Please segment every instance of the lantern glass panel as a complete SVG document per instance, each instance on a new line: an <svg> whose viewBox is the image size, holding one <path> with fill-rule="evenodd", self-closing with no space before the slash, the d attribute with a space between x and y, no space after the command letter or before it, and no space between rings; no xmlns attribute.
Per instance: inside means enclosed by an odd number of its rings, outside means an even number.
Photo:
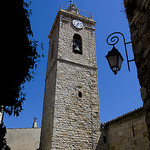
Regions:
<svg viewBox="0 0 150 150"><path fill-rule="evenodd" d="M112 55L114 56L110 56L107 58L109 62L111 68L112 67L113 67L117 65L117 55Z"/></svg>
<svg viewBox="0 0 150 150"><path fill-rule="evenodd" d="M123 59L120 54L118 57L118 65L120 71L122 65Z"/></svg>

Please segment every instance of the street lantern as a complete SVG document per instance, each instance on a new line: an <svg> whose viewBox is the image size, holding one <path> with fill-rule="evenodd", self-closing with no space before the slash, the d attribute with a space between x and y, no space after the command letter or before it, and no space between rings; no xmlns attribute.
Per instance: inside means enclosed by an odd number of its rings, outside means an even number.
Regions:
<svg viewBox="0 0 150 150"><path fill-rule="evenodd" d="M112 49L112 50L108 52L108 53L105 57L107 58L109 65L111 69L114 73L116 75L118 71L120 71L122 64L122 63L124 60L121 54L115 47L114 45Z"/></svg>
<svg viewBox="0 0 150 150"><path fill-rule="evenodd" d="M126 42L125 39L124 35L120 32L115 32L113 33L108 36L106 41L108 45L112 45L113 47L111 51L110 50L106 56L105 56L108 61L109 65L111 69L114 73L116 75L118 71L120 71L122 64L122 63L124 60L120 52L116 49L114 45L116 45L119 41L119 37L115 35L115 36L112 35L116 34L120 34L123 38L123 39L125 50L126 57L128 69L130 72L130 67L129 62L134 61L134 59L130 60L128 58L127 48L126 45L132 43L130 42Z"/></svg>

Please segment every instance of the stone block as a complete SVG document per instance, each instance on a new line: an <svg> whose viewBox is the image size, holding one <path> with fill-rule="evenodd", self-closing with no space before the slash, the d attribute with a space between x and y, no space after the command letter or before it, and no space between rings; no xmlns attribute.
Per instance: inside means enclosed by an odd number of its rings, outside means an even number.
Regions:
<svg viewBox="0 0 150 150"><path fill-rule="evenodd" d="M138 30L135 30L131 36L132 41L134 41L134 40L138 33Z"/></svg>
<svg viewBox="0 0 150 150"><path fill-rule="evenodd" d="M136 13L133 18L130 22L129 25L130 27L134 24L137 19L139 15L139 11L137 12Z"/></svg>
<svg viewBox="0 0 150 150"><path fill-rule="evenodd" d="M144 34L147 28L147 23L145 23L140 29L138 33L139 38Z"/></svg>
<svg viewBox="0 0 150 150"><path fill-rule="evenodd" d="M146 87L141 87L140 92L141 92L141 96L144 103L145 101L146 100L148 96L148 92Z"/></svg>
<svg viewBox="0 0 150 150"><path fill-rule="evenodd" d="M139 41L137 45L136 45L134 49L133 47L134 54L137 55L141 52L143 46L141 41Z"/></svg>
<svg viewBox="0 0 150 150"><path fill-rule="evenodd" d="M146 5L145 3L145 8L146 10L150 9L150 0L147 0Z"/></svg>
<svg viewBox="0 0 150 150"><path fill-rule="evenodd" d="M145 50L143 54L143 58L146 58L150 52L150 44L146 50Z"/></svg>
<svg viewBox="0 0 150 150"><path fill-rule="evenodd" d="M148 0L143 0L142 4L142 8L146 6L145 5L147 1Z"/></svg>

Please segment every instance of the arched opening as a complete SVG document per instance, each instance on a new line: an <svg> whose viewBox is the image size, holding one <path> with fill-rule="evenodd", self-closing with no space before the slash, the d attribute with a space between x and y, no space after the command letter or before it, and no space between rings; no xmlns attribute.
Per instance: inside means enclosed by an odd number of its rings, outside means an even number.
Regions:
<svg viewBox="0 0 150 150"><path fill-rule="evenodd" d="M78 54L82 54L82 39L80 35L78 34L74 34L73 39L73 52Z"/></svg>

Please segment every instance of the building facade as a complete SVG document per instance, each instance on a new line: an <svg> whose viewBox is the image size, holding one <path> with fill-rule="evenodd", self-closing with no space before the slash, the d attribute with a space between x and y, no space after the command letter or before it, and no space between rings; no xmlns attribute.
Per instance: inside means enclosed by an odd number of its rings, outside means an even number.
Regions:
<svg viewBox="0 0 150 150"><path fill-rule="evenodd" d="M7 129L6 137L5 137L7 141L7 144L10 148L10 150L37 150L39 149L40 137L41 132L41 128L19 128L13 129L15 128L11 128Z"/></svg>
<svg viewBox="0 0 150 150"><path fill-rule="evenodd" d="M150 0L124 0L125 9L129 23L129 25L131 36L132 43L134 56L136 65L137 67L137 72L139 80L139 82L141 86L141 96L144 103L145 114L146 116L146 121L148 129L149 141L150 141ZM150 142L149 143L149 150L150 148Z"/></svg>
<svg viewBox="0 0 150 150"><path fill-rule="evenodd" d="M101 135L99 141L99 143L96 150L149 150L149 144L148 137L147 126L145 120L145 111L142 107L122 115L107 122L101 125Z"/></svg>
<svg viewBox="0 0 150 150"><path fill-rule="evenodd" d="M101 124L100 131L101 133L99 137L98 143L94 149L97 150L145 150L149 150L149 145L147 127L145 120L145 111L142 107L122 115L107 122L103 124ZM7 129L7 132L6 137L8 146L13 150L42 150L40 149L39 148L40 140L41 128L37 128L36 126L31 127L33 128L25 128L11 129ZM79 147L76 149L81 150L85 150L89 149L92 150L91 144L90 146L85 148L83 147ZM76 148L71 147L67 148L62 147L60 148L52 148L52 150L55 149L63 149L72 150ZM79 130L77 126L75 130ZM35 124L35 120L33 124L34 125ZM60 146L61 144L62 140L61 142L60 140ZM62 137L61 134L60 137Z"/></svg>

